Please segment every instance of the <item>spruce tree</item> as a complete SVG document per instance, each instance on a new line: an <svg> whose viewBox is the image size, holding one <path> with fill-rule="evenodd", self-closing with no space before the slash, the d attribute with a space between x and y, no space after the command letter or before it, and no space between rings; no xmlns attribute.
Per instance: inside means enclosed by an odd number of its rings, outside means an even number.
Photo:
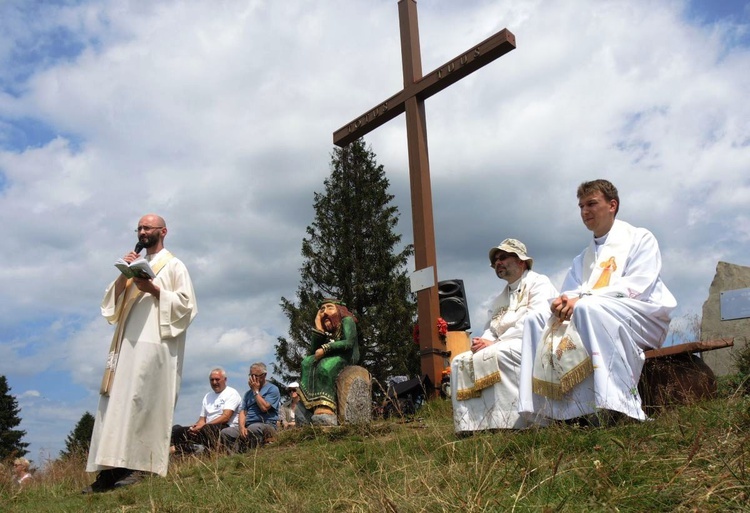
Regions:
<svg viewBox="0 0 750 513"><path fill-rule="evenodd" d="M16 398L10 394L11 389L7 383L6 377L0 375L0 461L10 458L20 457L25 455L29 452L25 449L30 444L20 441L26 434L24 430L13 429L20 424L21 420L18 416L21 410L18 406Z"/></svg>
<svg viewBox="0 0 750 513"><path fill-rule="evenodd" d="M86 456L88 452L93 430L95 419L92 414L86 411L66 439L66 449L59 454L63 459L77 455Z"/></svg>
<svg viewBox="0 0 750 513"><path fill-rule="evenodd" d="M310 335L317 309L317 301L325 296L341 298L357 318L360 362L384 387L387 376L395 375L420 375L419 348L412 342L412 331L416 314L416 305L406 270L407 261L413 250L411 244L398 249L402 236L394 231L398 221L398 209L391 204L393 197L388 191L389 185L382 165L377 165L375 155L360 139L346 147L334 149L331 160L331 175L324 181L325 193L314 193L315 220L306 230L307 235L302 242L303 263L295 302L282 296L281 306L290 323L289 338L278 337L274 371L288 381L299 378L302 359L309 353Z"/></svg>

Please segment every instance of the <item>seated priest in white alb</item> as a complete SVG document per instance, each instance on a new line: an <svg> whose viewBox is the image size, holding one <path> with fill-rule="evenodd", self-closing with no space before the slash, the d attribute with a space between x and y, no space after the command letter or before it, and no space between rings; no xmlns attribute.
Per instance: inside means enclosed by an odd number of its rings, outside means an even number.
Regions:
<svg viewBox="0 0 750 513"><path fill-rule="evenodd" d="M451 363L451 391L455 431L459 433L491 429L520 429L528 426L518 412L519 376L521 361L522 332L525 320L530 314L549 311L550 301L559 294L547 276L532 271L533 259L527 255L526 245L515 239L507 239L489 251L489 259L497 277L508 282L501 292L491 302L485 329L482 335L472 339L471 350L456 356Z"/></svg>
<svg viewBox="0 0 750 513"><path fill-rule="evenodd" d="M660 348L665 338L676 301L661 279L661 256L657 240L649 231L615 219L619 208L619 195L613 184L604 179L580 184L577 194L581 218L593 235L586 249L575 258L562 287L563 293L551 303L551 310L528 321L524 329L520 396L522 413L530 417L563 420L577 419L578 423L598 425L627 417L645 421L638 385L644 362L644 350Z"/></svg>

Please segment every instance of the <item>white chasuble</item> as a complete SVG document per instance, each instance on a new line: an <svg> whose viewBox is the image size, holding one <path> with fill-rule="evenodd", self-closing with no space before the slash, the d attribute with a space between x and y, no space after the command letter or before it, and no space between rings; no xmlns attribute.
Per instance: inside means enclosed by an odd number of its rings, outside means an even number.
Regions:
<svg viewBox="0 0 750 513"><path fill-rule="evenodd" d="M557 295L557 291L546 276L527 270L518 281L509 285L492 301L488 314L488 320L481 338L492 341L493 344L475 353L468 351L458 355L451 361L451 391L455 431L460 432L488 429L516 429L527 427L524 419L520 418L518 411L518 375L521 359L521 336L525 319L531 312L542 311L549 312L549 301Z"/></svg>

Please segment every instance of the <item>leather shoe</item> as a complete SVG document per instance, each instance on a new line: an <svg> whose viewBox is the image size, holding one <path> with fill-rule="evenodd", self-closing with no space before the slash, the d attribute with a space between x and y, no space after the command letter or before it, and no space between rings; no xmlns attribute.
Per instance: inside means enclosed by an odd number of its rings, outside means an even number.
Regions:
<svg viewBox="0 0 750 513"><path fill-rule="evenodd" d="M113 468L111 469L106 469L99 472L94 482L82 490L82 494L100 493L108 491L113 489L118 481L124 477L126 477L129 471L127 469L119 468Z"/></svg>
<svg viewBox="0 0 750 513"><path fill-rule="evenodd" d="M139 482L145 477L145 473L141 471L131 471L129 474L119 480L114 484L114 488L120 488L134 484Z"/></svg>

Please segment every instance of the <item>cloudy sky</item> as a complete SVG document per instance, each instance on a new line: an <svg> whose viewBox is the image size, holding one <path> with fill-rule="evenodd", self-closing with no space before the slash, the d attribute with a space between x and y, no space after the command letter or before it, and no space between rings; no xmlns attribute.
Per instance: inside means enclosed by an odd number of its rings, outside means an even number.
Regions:
<svg viewBox="0 0 750 513"><path fill-rule="evenodd" d="M167 246L189 266L201 310L189 332L183 386L174 421L186 424L196 419L211 366L226 366L230 384L244 392L248 363L272 360L276 337L286 335L287 323L279 307L280 297L293 298L299 279L301 240L313 218L312 199L329 173L333 132L402 88L397 0L100 0L0 0L0 237L5 258L0 273L0 369L18 399L31 458L37 462L56 457L83 411L95 411L101 372L113 330L98 313L102 294L116 274L113 262L134 247L136 222L143 213L158 212L168 221ZM505 27L516 35L518 48L426 101L439 279L464 279L475 331L484 323L484 302L503 285L488 266L487 250L508 236L524 240L537 264L559 286L570 262L590 237L579 219L574 189L582 181L601 177L614 181L622 198L619 217L652 230L661 243L665 280L681 304L676 317L699 313L719 260L750 266L750 2L722 0L421 0L418 8L424 75ZM402 115L365 137L388 174L400 213L404 244L412 241L405 126Z"/></svg>

